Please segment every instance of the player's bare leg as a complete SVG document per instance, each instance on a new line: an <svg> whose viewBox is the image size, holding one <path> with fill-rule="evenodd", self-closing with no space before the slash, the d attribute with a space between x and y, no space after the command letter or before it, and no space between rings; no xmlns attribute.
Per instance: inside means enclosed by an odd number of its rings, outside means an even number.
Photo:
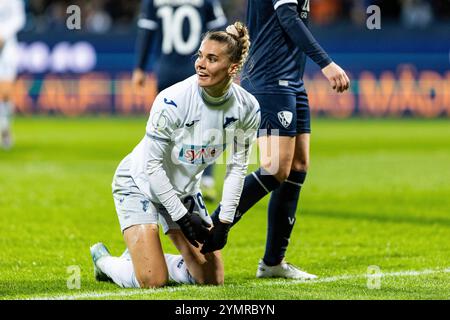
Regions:
<svg viewBox="0 0 450 320"><path fill-rule="evenodd" d="M289 175L280 186L280 187L273 191L269 205L269 225L266 244L266 251L263 259L259 263L257 273L257 277L263 278L268 277L280 277L298 279L313 279L317 276L305 272L285 261L284 258L296 218L297 205L301 186L304 180L309 164L310 133L299 134L295 138L294 156L289 169ZM283 166L284 175L286 175L286 168ZM284 150L281 146L279 150ZM280 214L273 214L275 212Z"/></svg>
<svg viewBox="0 0 450 320"><path fill-rule="evenodd" d="M296 141L296 137L279 136L271 135L269 136L265 136L258 138L258 142L260 153L260 159L261 167L265 169L267 173L268 173L275 177L279 182L283 182L288 177L292 164L294 158Z"/></svg>
<svg viewBox="0 0 450 320"><path fill-rule="evenodd" d="M125 230L123 235L134 267L136 278L142 288L162 287L168 282L168 272L159 236L159 229L157 224L146 224L133 226Z"/></svg>
<svg viewBox="0 0 450 320"><path fill-rule="evenodd" d="M291 170L300 171L308 171L309 167L310 159L310 133L304 133L296 136L294 157L292 163Z"/></svg>
<svg viewBox="0 0 450 320"><path fill-rule="evenodd" d="M200 251L201 248L196 248L189 243L180 230L169 230L168 235L182 256L187 266L187 268L197 284L201 284L222 285L224 281L224 269L220 251L216 251L203 255Z"/></svg>
<svg viewBox="0 0 450 320"><path fill-rule="evenodd" d="M132 226L124 230L124 239L127 245L127 250L122 256L118 257L111 256L106 246L102 243L95 244L90 249L94 265L94 272L96 280L101 281L111 281L124 288L155 288L164 286L167 282L168 278L167 268L159 237L158 224L141 224Z"/></svg>

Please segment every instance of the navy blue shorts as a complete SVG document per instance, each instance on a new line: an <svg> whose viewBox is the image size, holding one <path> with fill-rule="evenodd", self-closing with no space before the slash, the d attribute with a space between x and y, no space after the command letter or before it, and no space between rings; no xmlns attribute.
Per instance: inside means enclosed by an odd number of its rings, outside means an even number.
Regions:
<svg viewBox="0 0 450 320"><path fill-rule="evenodd" d="M261 122L258 136L272 135L287 136L295 136L302 133L311 133L310 116L310 110L306 91L302 91L296 94L254 94L260 105L261 109Z"/></svg>

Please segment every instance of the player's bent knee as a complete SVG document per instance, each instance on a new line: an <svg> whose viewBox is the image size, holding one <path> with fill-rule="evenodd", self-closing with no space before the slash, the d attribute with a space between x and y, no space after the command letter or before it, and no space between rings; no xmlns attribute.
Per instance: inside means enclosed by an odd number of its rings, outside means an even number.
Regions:
<svg viewBox="0 0 450 320"><path fill-rule="evenodd" d="M278 181L282 182L286 180L290 173L291 169L290 165L286 164L279 164L275 165L274 163L269 160L264 160L266 161L261 161L261 167L267 172L275 177Z"/></svg>
<svg viewBox="0 0 450 320"><path fill-rule="evenodd" d="M280 167L278 171L274 174L273 174L276 179L280 182L281 182L285 181L288 177L291 170L289 169L292 169L288 166L282 166L284 167Z"/></svg>
<svg viewBox="0 0 450 320"><path fill-rule="evenodd" d="M168 277L160 276L139 276L141 277L137 277L137 279L141 288L145 289L156 288L160 288L164 286L168 283Z"/></svg>
<svg viewBox="0 0 450 320"><path fill-rule="evenodd" d="M224 278L223 274L220 276L218 276L209 284L219 286L224 284Z"/></svg>
<svg viewBox="0 0 450 320"><path fill-rule="evenodd" d="M153 272L144 272L138 273L137 272L136 277L141 288L159 288L165 286L168 282L168 272L154 272L154 270L151 271Z"/></svg>
<svg viewBox="0 0 450 320"><path fill-rule="evenodd" d="M296 171L303 172L307 172L309 168L309 161L307 160L294 160L292 164L291 170Z"/></svg>
<svg viewBox="0 0 450 320"><path fill-rule="evenodd" d="M217 274L213 276L208 276L200 278L196 278L195 280L196 284L203 285L212 285L216 286L223 285L224 283L224 276L222 272L221 274Z"/></svg>

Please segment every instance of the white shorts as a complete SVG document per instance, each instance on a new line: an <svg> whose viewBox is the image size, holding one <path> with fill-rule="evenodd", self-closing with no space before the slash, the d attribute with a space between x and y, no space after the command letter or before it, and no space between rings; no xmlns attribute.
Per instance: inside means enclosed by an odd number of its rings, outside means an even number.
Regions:
<svg viewBox="0 0 450 320"><path fill-rule="evenodd" d="M126 229L134 225L147 224L161 224L164 234L171 230L180 229L177 223L172 220L170 215L164 207L160 204L152 202L146 195L141 192L130 175L130 169L129 171L130 161L129 156L126 156L119 165L114 176L112 186L114 201L122 233ZM181 200L189 211L197 214L204 220L212 225L212 221L208 213L202 197L201 193L185 196Z"/></svg>
<svg viewBox="0 0 450 320"><path fill-rule="evenodd" d="M4 81L11 82L15 80L17 76L18 60L19 51L17 47L17 43L15 39L9 39L0 50L0 81Z"/></svg>

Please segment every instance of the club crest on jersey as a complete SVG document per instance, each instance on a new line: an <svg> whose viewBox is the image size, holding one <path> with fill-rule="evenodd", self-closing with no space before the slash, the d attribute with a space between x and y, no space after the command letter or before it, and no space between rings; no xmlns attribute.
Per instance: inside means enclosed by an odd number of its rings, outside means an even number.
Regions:
<svg viewBox="0 0 450 320"><path fill-rule="evenodd" d="M153 127L157 130L161 130L165 129L168 123L169 122L168 117L165 113L164 109L163 111L157 112L153 117L152 123Z"/></svg>
<svg viewBox="0 0 450 320"><path fill-rule="evenodd" d="M277 113L280 123L286 128L288 128L290 125L292 121L293 117L293 113L288 111L281 111Z"/></svg>
<svg viewBox="0 0 450 320"><path fill-rule="evenodd" d="M185 163L194 164L200 164L209 163L213 161L222 153L225 148L225 145L211 145L207 146L189 145L183 145L179 153L179 160Z"/></svg>
<svg viewBox="0 0 450 320"><path fill-rule="evenodd" d="M223 124L223 128L226 128L238 120L237 118L231 117L226 117L225 119L225 123Z"/></svg>

